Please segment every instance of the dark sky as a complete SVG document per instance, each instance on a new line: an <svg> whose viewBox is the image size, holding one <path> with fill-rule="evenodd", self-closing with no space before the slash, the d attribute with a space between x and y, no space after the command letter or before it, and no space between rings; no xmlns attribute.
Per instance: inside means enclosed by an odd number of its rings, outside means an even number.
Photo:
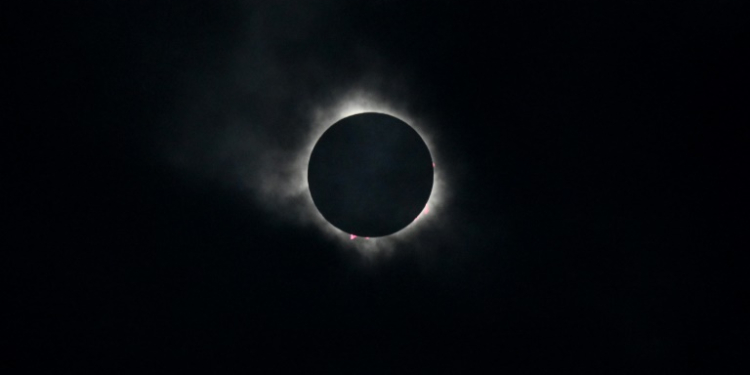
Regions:
<svg viewBox="0 0 750 375"><path fill-rule="evenodd" d="M733 305L740 294L734 232L741 188L729 182L744 171L738 139L747 135L747 63L740 47L748 27L742 1L500 1L483 9L463 2L351 1L222 2L185 0L171 4L137 1L67 2L50 6L8 7L6 15L6 129L19 130L4 150L11 165L7 171L10 246L3 248L6 325L0 335L2 366L15 370L40 368L139 371L208 368L217 373L394 373L585 373L608 374L679 373L735 374L749 344ZM314 121L355 95L370 95L421 120L421 129L436 139L431 151L444 171L445 200L417 232L374 255L340 241L308 220L297 195L295 160L305 154Z"/></svg>

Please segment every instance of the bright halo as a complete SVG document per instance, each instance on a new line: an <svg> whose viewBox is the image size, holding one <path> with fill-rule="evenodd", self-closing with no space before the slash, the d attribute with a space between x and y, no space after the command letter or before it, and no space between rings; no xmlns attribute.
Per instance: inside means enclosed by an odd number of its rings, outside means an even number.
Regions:
<svg viewBox="0 0 750 375"><path fill-rule="evenodd" d="M304 207L299 207L305 211L306 221L311 223L329 237L346 248L353 248L369 254L391 251L398 243L415 239L422 228L435 224L439 219L446 200L445 171L435 137L428 124L407 111L392 104L373 94L360 91L343 95L341 100L328 105L315 108L310 115L312 123L303 147L294 163L297 173L290 182L297 186L297 191ZM426 143L434 163L433 189L424 210L410 225L395 233L384 237L370 238L355 237L333 226L320 214L311 197L307 181L307 173L310 156L318 140L327 129L341 119L363 112L377 112L387 114L401 119L414 128Z"/></svg>

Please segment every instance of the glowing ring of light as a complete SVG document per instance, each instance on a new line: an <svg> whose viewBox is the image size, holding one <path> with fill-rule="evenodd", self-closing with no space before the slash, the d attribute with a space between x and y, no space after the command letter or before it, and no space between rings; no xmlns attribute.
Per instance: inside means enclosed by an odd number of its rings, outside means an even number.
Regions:
<svg viewBox="0 0 750 375"><path fill-rule="evenodd" d="M305 207L300 207L304 212L305 220L312 223L324 233L342 246L349 248L355 248L367 253L389 251L398 243L415 238L421 227L427 226L438 220L442 208L446 202L446 183L444 163L441 161L435 135L424 122L402 109L372 94L359 91L343 95L343 99L330 105L315 109L311 115L311 127L299 155L294 161L296 173L293 177L298 188L297 192L302 197L301 202ZM307 168L312 151L317 141L325 131L329 127L341 119L361 112L378 112L388 114L406 121L410 125L419 133L432 154L435 168L433 189L424 211L409 225L400 231L389 236L369 239L353 237L349 234L333 226L319 213L312 200L307 183Z"/></svg>

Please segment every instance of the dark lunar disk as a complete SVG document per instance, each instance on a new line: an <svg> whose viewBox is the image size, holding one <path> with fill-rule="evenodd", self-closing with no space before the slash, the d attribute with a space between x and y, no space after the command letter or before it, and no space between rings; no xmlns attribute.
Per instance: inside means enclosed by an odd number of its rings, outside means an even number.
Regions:
<svg viewBox="0 0 750 375"><path fill-rule="evenodd" d="M331 224L348 233L363 237L377 237L395 233L410 224L425 208L433 187L433 167L431 155L425 143L413 128L398 118L380 113L361 113L340 120L327 129L314 147L309 164L308 175L309 188L314 202L319 211Z"/></svg>

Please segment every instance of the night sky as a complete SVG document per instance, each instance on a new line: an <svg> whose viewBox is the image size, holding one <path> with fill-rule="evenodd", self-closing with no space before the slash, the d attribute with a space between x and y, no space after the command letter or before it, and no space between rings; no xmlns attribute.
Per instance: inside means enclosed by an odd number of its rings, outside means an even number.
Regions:
<svg viewBox="0 0 750 375"><path fill-rule="evenodd" d="M749 343L739 324L747 320L735 307L742 294L738 276L745 267L734 255L744 249L734 235L747 221L738 196L746 191L732 181L746 172L740 139L747 136L747 65L741 41L749 31L743 1L503 1L482 9L464 2L352 1L183 1L177 2L103 1L5 7L5 161L5 212L10 221L1 255L3 291L0 372L87 370L95 373L206 370L202 373L404 373L616 374L673 373L738 374ZM313 219L299 176L321 124L333 125L339 109L362 101L406 117L426 139L440 174L438 204L405 235L369 249Z"/></svg>

